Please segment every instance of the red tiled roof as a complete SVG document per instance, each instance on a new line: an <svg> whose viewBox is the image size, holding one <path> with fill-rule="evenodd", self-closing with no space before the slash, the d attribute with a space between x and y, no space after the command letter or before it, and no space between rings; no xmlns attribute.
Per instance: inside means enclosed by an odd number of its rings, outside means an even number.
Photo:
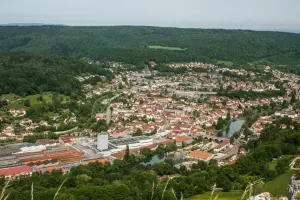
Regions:
<svg viewBox="0 0 300 200"><path fill-rule="evenodd" d="M49 172L51 172L57 169L56 168L55 166L49 166L48 169Z"/></svg>
<svg viewBox="0 0 300 200"><path fill-rule="evenodd" d="M17 167L8 168L4 169L0 169L0 174L4 176L8 176L17 175L24 173L31 173L32 171L32 169L28 166L19 166Z"/></svg>
<svg viewBox="0 0 300 200"><path fill-rule="evenodd" d="M109 162L110 161L106 158L101 159L89 160L88 163L93 163L98 162L104 164Z"/></svg>
<svg viewBox="0 0 300 200"><path fill-rule="evenodd" d="M202 159L207 159L211 157L212 156L214 155L210 153L209 153L196 150L195 151L191 151L188 155L190 157L192 157Z"/></svg>
<svg viewBox="0 0 300 200"><path fill-rule="evenodd" d="M236 160L231 160L233 161L229 161L228 164L228 165L232 165L236 163Z"/></svg>
<svg viewBox="0 0 300 200"><path fill-rule="evenodd" d="M179 136L175 138L176 143L182 142L190 140L190 138L185 136Z"/></svg>
<svg viewBox="0 0 300 200"><path fill-rule="evenodd" d="M115 153L110 156L112 156L118 159L122 160L125 155L125 152L117 152L119 153Z"/></svg>
<svg viewBox="0 0 300 200"><path fill-rule="evenodd" d="M165 140L158 143L162 144L173 143L176 141L171 139L169 140Z"/></svg>
<svg viewBox="0 0 300 200"><path fill-rule="evenodd" d="M230 139L225 139L222 143L218 144L215 148L214 146L214 149L220 149L226 145L228 145L230 143Z"/></svg>

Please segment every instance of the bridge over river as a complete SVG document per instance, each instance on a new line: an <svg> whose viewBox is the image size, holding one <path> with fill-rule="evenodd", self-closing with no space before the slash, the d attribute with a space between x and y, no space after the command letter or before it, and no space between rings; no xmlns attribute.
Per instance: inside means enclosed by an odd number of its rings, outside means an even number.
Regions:
<svg viewBox="0 0 300 200"><path fill-rule="evenodd" d="M223 142L226 138L219 137L212 135L200 135L198 136L204 139L211 140L219 142Z"/></svg>

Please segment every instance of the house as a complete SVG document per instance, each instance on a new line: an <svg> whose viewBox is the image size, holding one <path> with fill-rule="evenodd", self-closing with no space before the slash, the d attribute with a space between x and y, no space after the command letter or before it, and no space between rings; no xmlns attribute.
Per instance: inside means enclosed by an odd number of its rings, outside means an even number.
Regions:
<svg viewBox="0 0 300 200"><path fill-rule="evenodd" d="M93 94L92 93L88 93L87 95L86 93L86 99L94 97L93 96Z"/></svg>
<svg viewBox="0 0 300 200"><path fill-rule="evenodd" d="M57 131L58 127L60 127L60 123L55 123L54 126L56 129Z"/></svg>
<svg viewBox="0 0 300 200"><path fill-rule="evenodd" d="M280 127L282 129L286 129L287 127L287 125L283 124L281 124Z"/></svg>
<svg viewBox="0 0 300 200"><path fill-rule="evenodd" d="M191 144L193 140L192 138L185 136L178 136L175 138L176 144L177 146L182 147L182 144L183 142L187 144Z"/></svg>
<svg viewBox="0 0 300 200"><path fill-rule="evenodd" d="M27 166L23 165L25 166L20 166L8 168L0 169L0 175L2 175L6 178L11 178L16 177L21 175L26 176L30 176L32 175L32 171L31 167Z"/></svg>
<svg viewBox="0 0 300 200"><path fill-rule="evenodd" d="M101 120L105 120L107 118L107 114L96 113L98 114L95 115L95 119L98 121Z"/></svg>
<svg viewBox="0 0 300 200"><path fill-rule="evenodd" d="M46 121L42 120L43 121L40 121L39 125L44 126L48 126L48 123Z"/></svg>
<svg viewBox="0 0 300 200"><path fill-rule="evenodd" d="M15 136L14 130L7 129L3 129L5 130L2 130L2 134L6 135L7 136L11 137Z"/></svg>
<svg viewBox="0 0 300 200"><path fill-rule="evenodd" d="M14 114L16 113L16 110L13 108L12 107L9 111L9 113L13 115Z"/></svg>
<svg viewBox="0 0 300 200"><path fill-rule="evenodd" d="M32 120L28 118L23 118L25 119L21 120L21 124L25 125L26 124L27 125L31 125L32 121Z"/></svg>
<svg viewBox="0 0 300 200"><path fill-rule="evenodd" d="M30 129L34 129L38 127L39 125L36 123L32 123L30 127Z"/></svg>
<svg viewBox="0 0 300 200"><path fill-rule="evenodd" d="M8 138L6 136L0 135L0 140L7 140Z"/></svg>
<svg viewBox="0 0 300 200"><path fill-rule="evenodd" d="M25 109L21 108L23 109L19 109L18 113L21 115L25 115L26 113Z"/></svg>
<svg viewBox="0 0 300 200"><path fill-rule="evenodd" d="M215 155L207 152L197 151L199 150L193 150L195 151L191 151L187 156L187 158L192 159L206 161L206 162L212 159L213 159L214 156Z"/></svg>
<svg viewBox="0 0 300 200"><path fill-rule="evenodd" d="M31 130L27 130L21 133L22 137L30 135L34 135L33 134Z"/></svg>
<svg viewBox="0 0 300 200"><path fill-rule="evenodd" d="M59 143L64 146L72 146L70 145L74 144L76 137L74 136L63 135L65 136L60 136L59 139Z"/></svg>
<svg viewBox="0 0 300 200"><path fill-rule="evenodd" d="M217 153L221 151L229 146L230 146L230 139L225 139L224 141L219 144L215 147L213 148L215 149L213 149L215 153Z"/></svg>

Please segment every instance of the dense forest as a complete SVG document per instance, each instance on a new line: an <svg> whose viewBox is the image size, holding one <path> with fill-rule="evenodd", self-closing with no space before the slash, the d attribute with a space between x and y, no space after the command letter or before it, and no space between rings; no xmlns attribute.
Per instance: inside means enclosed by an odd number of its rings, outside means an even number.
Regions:
<svg viewBox="0 0 300 200"><path fill-rule="evenodd" d="M103 66L94 64L89 64L86 62L70 57L64 57L53 55L41 55L33 53L19 52L15 52L11 53L0 53L0 94L13 93L23 96L34 94L38 94L47 91L56 92L70 96L81 93L80 83L75 78L75 76L84 73L90 73L107 76L106 77L111 80L113 78L113 74Z"/></svg>
<svg viewBox="0 0 300 200"><path fill-rule="evenodd" d="M135 64L142 63L152 60L159 62L184 61L191 61L216 62L220 60L233 62L236 66L248 63L300 65L300 34L273 32L260 32L244 30L192 29L171 28L128 26L94 27L41 26L43 27L0 27L0 52L14 51L23 51L56 54L66 56L88 56L94 59L101 60L121 61ZM148 47L152 45L183 48L183 50L176 50L154 49Z"/></svg>
<svg viewBox="0 0 300 200"><path fill-rule="evenodd" d="M167 158L165 162L147 166L140 163L155 155L161 155L167 152L176 150L176 143L170 143L165 146L159 145L157 149L153 151L146 149L141 150L140 155L136 155L128 154L129 149L123 160L114 160L113 164L90 163L89 165L81 165L72 169L69 174L62 176L60 171L55 171L51 173L40 174L36 173L30 178L25 177L12 182L8 190L11 199L21 200L30 199L32 182L34 199L52 200L59 185L66 179L66 180L59 194L56 198L58 200L95 200L114 200L143 200L147 199L160 200L173 200L180 199L181 195L185 198L211 190L212 186L215 184L224 191L238 190L242 190L251 182L255 180L262 179L265 181L272 180L277 176L284 173L289 167L289 163L291 158L299 153L298 148L300 144L300 127L293 123L291 119L285 118L280 118L272 125L267 126L259 139L250 141L246 148L250 152L238 160L236 164L223 167L219 167L214 159L208 163L201 161L193 165L191 170L187 170L185 167L175 168L173 159ZM279 125L283 123L296 126L294 130L290 129L282 130ZM176 175L176 177L168 181L165 178L164 182L157 178L164 175ZM272 160L276 160L276 164L275 169L268 167Z"/></svg>

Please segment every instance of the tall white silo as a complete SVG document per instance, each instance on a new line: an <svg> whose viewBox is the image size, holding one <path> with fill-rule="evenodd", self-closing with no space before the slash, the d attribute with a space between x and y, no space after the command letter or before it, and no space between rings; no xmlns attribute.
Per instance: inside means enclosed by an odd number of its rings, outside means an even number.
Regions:
<svg viewBox="0 0 300 200"><path fill-rule="evenodd" d="M108 135L106 134L98 134L97 137L97 149L101 151L109 149L108 148Z"/></svg>

